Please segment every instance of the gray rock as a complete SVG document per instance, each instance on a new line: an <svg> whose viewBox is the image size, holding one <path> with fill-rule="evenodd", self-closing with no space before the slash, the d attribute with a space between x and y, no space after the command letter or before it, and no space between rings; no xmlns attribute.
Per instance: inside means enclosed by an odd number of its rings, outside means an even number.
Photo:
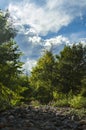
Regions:
<svg viewBox="0 0 86 130"><path fill-rule="evenodd" d="M73 115L65 115L65 111L67 110L68 111L70 110L66 108L59 109L51 107L50 106L38 108L34 108L31 106L29 107L18 107L4 112L0 113L0 130L86 130L86 118L84 118L84 120L77 120L75 116L76 116L75 114L73 119Z"/></svg>

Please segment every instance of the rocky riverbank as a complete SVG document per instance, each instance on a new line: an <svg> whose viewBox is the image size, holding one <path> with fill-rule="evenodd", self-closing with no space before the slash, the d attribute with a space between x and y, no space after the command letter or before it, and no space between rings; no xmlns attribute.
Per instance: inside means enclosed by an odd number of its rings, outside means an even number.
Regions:
<svg viewBox="0 0 86 130"><path fill-rule="evenodd" d="M0 130L86 130L86 115L85 115L81 118L74 114L71 114L70 112L70 108L55 108L47 106L45 107L34 108L30 106L26 107L19 107L15 108L2 112L0 112Z"/></svg>

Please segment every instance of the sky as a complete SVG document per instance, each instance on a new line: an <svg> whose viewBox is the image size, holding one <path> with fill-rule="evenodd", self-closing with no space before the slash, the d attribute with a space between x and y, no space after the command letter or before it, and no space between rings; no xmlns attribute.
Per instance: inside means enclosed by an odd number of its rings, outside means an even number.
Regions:
<svg viewBox="0 0 86 130"><path fill-rule="evenodd" d="M26 71L30 72L32 67L35 66L39 57L42 56L44 48L45 49L50 49L52 43L54 49L53 49L55 54L57 54L63 49L64 45L70 45L74 43L81 42L84 44L86 44L86 0L0 0L0 9L4 11L4 10L8 9L13 20L13 24L18 31L18 33L15 39L21 50L24 54L23 58L22 56L22 61L26 62L25 63L23 67L24 67Z"/></svg>

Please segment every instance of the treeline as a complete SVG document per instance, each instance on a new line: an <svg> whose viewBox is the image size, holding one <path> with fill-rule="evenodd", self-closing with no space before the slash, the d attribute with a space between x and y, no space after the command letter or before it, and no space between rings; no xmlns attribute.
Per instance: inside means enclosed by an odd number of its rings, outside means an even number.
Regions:
<svg viewBox="0 0 86 130"><path fill-rule="evenodd" d="M8 12L2 13L4 12L0 11L0 110L1 110L24 103L32 103L33 100L36 103L42 104L46 104L51 103L51 105L60 106L65 105L65 106L82 107L86 107L86 45L80 44L82 43L71 45L73 46L65 46L63 50L61 51L59 55L55 55L52 51L48 51L46 50L42 56L38 61L36 66L32 68L31 74L29 77L23 73L22 67L23 63L21 61L22 52L20 51L18 46L14 39L17 33L17 31L13 26L11 21L9 17L9 13Z"/></svg>
<svg viewBox="0 0 86 130"><path fill-rule="evenodd" d="M37 100L42 103L48 103L52 101L56 101L59 106L60 101L64 100L63 103L63 105L70 105L70 104L75 102L78 101L79 98L81 103L83 101L85 106L86 101L84 100L86 96L86 46L82 45L84 44L78 43L80 44L74 44L71 46L65 46L63 50L61 51L59 55L55 55L51 52L53 51L45 51L44 55L38 60L37 64L32 70L31 76L30 79L30 84L34 89L34 95ZM70 101L70 97L71 99L71 103L69 103ZM59 99L59 104L58 102ZM83 100L82 99L83 97Z"/></svg>

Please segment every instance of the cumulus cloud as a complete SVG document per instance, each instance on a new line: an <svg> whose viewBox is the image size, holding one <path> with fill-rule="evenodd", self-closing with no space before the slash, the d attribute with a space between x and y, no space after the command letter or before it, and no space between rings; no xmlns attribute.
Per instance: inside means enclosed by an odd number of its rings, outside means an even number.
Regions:
<svg viewBox="0 0 86 130"><path fill-rule="evenodd" d="M27 28L29 29L26 29L25 35L33 36L38 35L35 29L31 28Z"/></svg>
<svg viewBox="0 0 86 130"><path fill-rule="evenodd" d="M65 44L69 44L70 42L68 38L61 35L57 36L56 37L45 40L45 46L50 46L51 44L54 45L59 45L64 43Z"/></svg>
<svg viewBox="0 0 86 130"><path fill-rule="evenodd" d="M37 36L32 36L34 37L30 37L28 38L29 42L36 44L41 44L41 37Z"/></svg>
<svg viewBox="0 0 86 130"><path fill-rule="evenodd" d="M24 69L29 72L31 71L32 67L34 67L36 65L37 61L32 59L31 61L31 59L27 59L26 63L23 65L23 69Z"/></svg>
<svg viewBox="0 0 86 130"><path fill-rule="evenodd" d="M26 24L30 25L30 27L34 28L38 34L42 35L46 35L49 32L56 32L62 28L64 26L66 26L74 20L77 16L81 16L82 12L84 12L86 7L86 0L80 0L76 1L74 0L70 1L66 0L59 0L61 1L56 0L50 1L52 0L45 0L45 4L42 6L38 6L36 2L29 0L24 0L22 1L18 3L18 2L14 4L15 3L10 3L9 8L9 10L11 14L14 18L15 20L15 24L25 25Z"/></svg>

